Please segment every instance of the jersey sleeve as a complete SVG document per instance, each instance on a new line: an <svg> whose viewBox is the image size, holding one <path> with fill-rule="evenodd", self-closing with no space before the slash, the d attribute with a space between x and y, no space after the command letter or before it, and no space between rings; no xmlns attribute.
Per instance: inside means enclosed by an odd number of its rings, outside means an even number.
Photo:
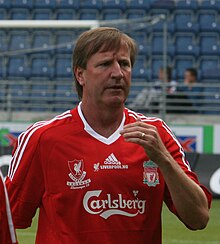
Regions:
<svg viewBox="0 0 220 244"><path fill-rule="evenodd" d="M190 179L191 179L202 188L207 198L209 206L210 208L212 197L212 196L205 186L201 185L196 174L192 172L188 161L186 160L185 155L185 154L182 147L177 139L168 126L163 122L162 123L162 131L161 136L164 143L166 147L174 159L180 166ZM167 185L165 189L164 200L165 202L168 207L174 214L178 215L174 205L169 191Z"/></svg>
<svg viewBox="0 0 220 244"><path fill-rule="evenodd" d="M8 175L6 179L6 186L8 191L15 228L26 228L30 226L34 215L41 202L42 195L44 191L44 182L42 169L41 164L41 159L39 142L40 136L38 133L34 133L34 128L30 128L19 136L18 141L16 148L13 153L13 155L9 169Z"/></svg>

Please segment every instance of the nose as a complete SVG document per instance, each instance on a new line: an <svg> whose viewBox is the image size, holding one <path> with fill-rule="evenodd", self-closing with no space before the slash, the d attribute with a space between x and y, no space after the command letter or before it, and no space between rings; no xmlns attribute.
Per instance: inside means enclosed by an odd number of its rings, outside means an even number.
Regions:
<svg viewBox="0 0 220 244"><path fill-rule="evenodd" d="M119 79L123 78L124 75L123 74L120 64L116 61L115 61L112 66L111 74L111 78L114 79Z"/></svg>

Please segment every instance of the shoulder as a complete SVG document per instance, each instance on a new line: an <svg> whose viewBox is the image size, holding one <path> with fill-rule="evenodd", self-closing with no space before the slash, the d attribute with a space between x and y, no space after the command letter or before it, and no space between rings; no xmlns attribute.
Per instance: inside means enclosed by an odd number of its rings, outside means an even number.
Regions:
<svg viewBox="0 0 220 244"><path fill-rule="evenodd" d="M126 109L126 117L127 115L129 122L127 123L131 123L137 120L137 118L141 119L141 121L146 123L151 124L158 127L162 126L164 122L162 119L155 117L150 117L145 115L141 113L136 112L127 108Z"/></svg>
<svg viewBox="0 0 220 244"><path fill-rule="evenodd" d="M142 122L152 125L156 127L160 133L161 134L168 134L173 136L173 133L167 124L160 118L156 117L152 117L144 115L141 113L136 112L131 110L127 108L126 107L126 111L127 123L132 123L136 121L138 117L139 118L140 118Z"/></svg>
<svg viewBox="0 0 220 244"><path fill-rule="evenodd" d="M71 111L69 110L49 120L43 121L39 121L30 126L27 130L20 134L18 138L18 147L25 144L29 144L30 147L30 142L38 142L39 138L44 134L47 134L48 131L55 130L59 135L62 131L61 127L71 123L72 119L73 116Z"/></svg>
<svg viewBox="0 0 220 244"><path fill-rule="evenodd" d="M72 117L72 114L70 110L67 111L49 120L43 121L39 121L35 123L26 130L26 132L30 132L33 134L41 134L52 128L57 128L63 125L67 124L71 121Z"/></svg>

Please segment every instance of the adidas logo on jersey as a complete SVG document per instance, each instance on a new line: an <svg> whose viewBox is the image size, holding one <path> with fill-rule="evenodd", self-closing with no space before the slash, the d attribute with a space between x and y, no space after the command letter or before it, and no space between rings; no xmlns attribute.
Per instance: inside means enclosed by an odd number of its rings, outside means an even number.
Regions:
<svg viewBox="0 0 220 244"><path fill-rule="evenodd" d="M119 161L118 160L112 152L106 159L105 158L104 164L110 164L121 165L121 162Z"/></svg>
<svg viewBox="0 0 220 244"><path fill-rule="evenodd" d="M94 168L94 172L98 172L100 169L103 170L115 170L128 169L128 165L123 165L116 157L112 152L104 161L104 164L100 164L99 162L94 164L93 166Z"/></svg>

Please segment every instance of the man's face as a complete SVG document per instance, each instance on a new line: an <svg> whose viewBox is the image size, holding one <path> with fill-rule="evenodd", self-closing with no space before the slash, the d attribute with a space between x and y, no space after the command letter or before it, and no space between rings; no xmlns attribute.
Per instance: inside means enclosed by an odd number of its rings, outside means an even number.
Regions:
<svg viewBox="0 0 220 244"><path fill-rule="evenodd" d="M87 104L105 105L114 107L123 105L129 93L130 86L131 82L131 69L130 54L126 46L122 45L118 51L99 52L90 57L90 58L87 62L87 66L85 70L77 67L77 70L82 72L75 72L81 76L77 79L83 87L83 96L82 101L86 101L90 103Z"/></svg>
<svg viewBox="0 0 220 244"><path fill-rule="evenodd" d="M184 83L186 84L190 84L195 82L195 77L190 73L192 72L186 71L184 75Z"/></svg>

